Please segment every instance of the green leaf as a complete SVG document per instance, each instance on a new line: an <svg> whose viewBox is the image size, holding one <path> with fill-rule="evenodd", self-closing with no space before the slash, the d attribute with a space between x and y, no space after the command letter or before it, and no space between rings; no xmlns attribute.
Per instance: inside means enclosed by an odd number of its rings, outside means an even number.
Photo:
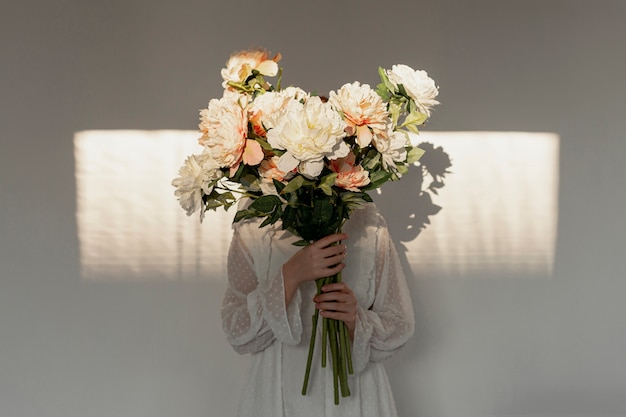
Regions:
<svg viewBox="0 0 626 417"><path fill-rule="evenodd" d="M391 102L389 111L392 122L394 126L397 125L398 120L399 120L401 109L397 104Z"/></svg>
<svg viewBox="0 0 626 417"><path fill-rule="evenodd" d="M313 216L312 220L317 223L327 223L333 216L333 206L329 199L323 198L324 199L319 199L315 201L313 209Z"/></svg>
<svg viewBox="0 0 626 417"><path fill-rule="evenodd" d="M262 215L267 215L271 213L275 210L277 206L282 206L282 200L278 196L272 195L265 195L256 199L251 203L247 210L253 210Z"/></svg>
<svg viewBox="0 0 626 417"><path fill-rule="evenodd" d="M232 176L232 180L238 182L240 181L240 178L242 175L246 166L245 164L241 163L238 168L235 174L235 175Z"/></svg>
<svg viewBox="0 0 626 417"><path fill-rule="evenodd" d="M245 209L236 212L235 217L234 215L233 223L239 222L239 221L252 218L257 217L257 212L253 210Z"/></svg>
<svg viewBox="0 0 626 417"><path fill-rule="evenodd" d="M239 181L244 188L247 189L254 191L258 191L260 188L258 185L258 178L254 173L250 172L246 172L245 174L240 175L239 180Z"/></svg>
<svg viewBox="0 0 626 417"><path fill-rule="evenodd" d="M296 212L294 208L288 205L284 208L282 218L283 229L288 229L292 227L296 220Z"/></svg>
<svg viewBox="0 0 626 417"><path fill-rule="evenodd" d="M418 147L412 147L409 151L407 155L407 163L410 164L417 162L424 154L425 152L424 150Z"/></svg>
<svg viewBox="0 0 626 417"><path fill-rule="evenodd" d="M347 209L347 215L351 211L355 209L361 208L366 202L372 202L371 198L368 193L363 192L357 193L352 192L348 192L341 195L342 200L345 205Z"/></svg>
<svg viewBox="0 0 626 417"><path fill-rule="evenodd" d="M390 93L384 84L385 83L379 83L376 88L376 92L384 101L388 101L390 94Z"/></svg>
<svg viewBox="0 0 626 417"><path fill-rule="evenodd" d="M388 181L389 181L393 174L384 170L379 170L370 173L370 183L365 189L372 189L379 188L383 184Z"/></svg>
<svg viewBox="0 0 626 417"><path fill-rule="evenodd" d="M390 82L385 70L381 67L380 66L378 71L381 79L381 80L386 88L389 92L394 92L395 90L395 86Z"/></svg>
<svg viewBox="0 0 626 417"><path fill-rule="evenodd" d="M408 95L403 84L398 84L398 90L399 94L403 96L404 97L408 97Z"/></svg>
<svg viewBox="0 0 626 417"><path fill-rule="evenodd" d="M399 174L402 175L406 174L408 171L408 166L401 164L396 164L396 168L397 168Z"/></svg>
<svg viewBox="0 0 626 417"><path fill-rule="evenodd" d="M333 190L332 192L332 187L335 183L336 178L338 174L336 173L332 173L322 177L321 181L318 187L328 196L332 196Z"/></svg>
<svg viewBox="0 0 626 417"><path fill-rule="evenodd" d="M308 185L312 185L314 181L307 180L304 176L300 175L298 175L288 182L288 183L282 191L283 194L290 193L295 191L301 187L306 184Z"/></svg>
<svg viewBox="0 0 626 417"><path fill-rule="evenodd" d="M275 188L279 194L282 193L283 189L285 188L285 184L280 181L279 181L275 179L272 180L275 187Z"/></svg>
<svg viewBox="0 0 626 417"><path fill-rule="evenodd" d="M410 125L420 125L424 123L427 119L427 115L417 111L413 111L407 115L402 125L402 127Z"/></svg>
<svg viewBox="0 0 626 417"><path fill-rule="evenodd" d="M264 227L268 225L276 223L280 218L282 214L282 210L280 206L277 206L273 213L269 216L261 223L259 227Z"/></svg>
<svg viewBox="0 0 626 417"><path fill-rule="evenodd" d="M257 137L254 139L259 143L262 148L263 149L269 151L273 151L273 150L272 146L263 138Z"/></svg>
<svg viewBox="0 0 626 417"><path fill-rule="evenodd" d="M379 165L381 160L381 155L377 150L373 149L372 148L366 155L363 159L362 164L363 168L367 169L368 170L372 170L376 169Z"/></svg>

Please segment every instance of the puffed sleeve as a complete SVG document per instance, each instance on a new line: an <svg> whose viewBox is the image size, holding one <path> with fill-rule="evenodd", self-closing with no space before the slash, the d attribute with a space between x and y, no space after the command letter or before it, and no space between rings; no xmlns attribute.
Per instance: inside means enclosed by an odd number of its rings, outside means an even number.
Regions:
<svg viewBox="0 0 626 417"><path fill-rule="evenodd" d="M368 308L358 307L357 314L357 320L353 345L353 362L356 373L363 370L369 361L380 361L389 357L402 347L413 335L415 326L414 313L409 291L399 258L383 220L377 232L374 273L375 285L375 297L372 305Z"/></svg>
<svg viewBox="0 0 626 417"><path fill-rule="evenodd" d="M265 349L277 339L287 344L294 345L299 343L302 331L300 314L301 294L298 290L287 307L285 303L285 291L281 267L272 267L271 256L271 243L273 232L270 228L259 229L254 225L240 226L236 224L228 255L227 266L228 283L222 302L221 313L223 329L229 342L238 353L251 353ZM254 242L249 247L246 242Z"/></svg>

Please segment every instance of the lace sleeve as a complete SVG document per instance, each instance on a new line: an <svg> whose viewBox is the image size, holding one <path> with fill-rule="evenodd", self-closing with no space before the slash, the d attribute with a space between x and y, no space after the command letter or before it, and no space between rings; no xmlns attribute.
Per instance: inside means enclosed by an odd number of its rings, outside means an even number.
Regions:
<svg viewBox="0 0 626 417"><path fill-rule="evenodd" d="M376 247L375 278L376 294L372 306L368 309L359 307L357 313L357 321L353 346L353 359L355 371L360 372L369 361L380 361L389 357L402 347L413 336L415 324L413 308L404 273L394 246L391 240L386 227L381 227L378 234Z"/></svg>
<svg viewBox="0 0 626 417"><path fill-rule="evenodd" d="M273 272L269 266L269 259L261 259L270 256L270 251L263 252L266 247L262 237L255 240L243 239L240 227L235 228L227 260L228 282L221 306L222 325L228 341L238 353L251 353L265 349L276 339L288 344L297 344L300 340L302 327L300 319L299 308L301 296L298 290L288 307L285 305L284 284L281 268ZM258 246L256 253L245 245L245 241L251 241Z"/></svg>

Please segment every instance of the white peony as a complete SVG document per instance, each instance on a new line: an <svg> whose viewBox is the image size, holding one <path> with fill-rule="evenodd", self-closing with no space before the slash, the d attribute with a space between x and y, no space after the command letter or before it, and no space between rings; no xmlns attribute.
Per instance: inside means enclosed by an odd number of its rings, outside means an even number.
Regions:
<svg viewBox="0 0 626 417"><path fill-rule="evenodd" d="M389 80L394 86L403 85L407 93L415 102L419 111L424 114L430 117L430 111L433 106L440 103L434 99L438 96L438 89L435 84L434 80L429 77L426 71L420 70L413 70L410 66L399 64L401 65L393 65L391 70L386 71Z"/></svg>
<svg viewBox="0 0 626 417"><path fill-rule="evenodd" d="M283 111L291 100L306 100L310 95L303 90L296 87L290 87L280 91L264 93L256 97L252 103L248 107L249 115L249 119L252 123L255 133L264 136L267 129L272 129L280 118Z"/></svg>
<svg viewBox="0 0 626 417"><path fill-rule="evenodd" d="M408 139L405 132L399 131L390 132L389 137L383 140L375 140L374 144L376 148L381 154L383 167L388 171L397 172L395 162L405 162L407 158L407 153L406 148Z"/></svg>
<svg viewBox="0 0 626 417"><path fill-rule="evenodd" d="M341 117L328 103L323 103L319 97L314 96L310 98L303 104L295 100L289 101L275 127L267 132L267 140L272 147L287 151L279 158L278 167L282 172L288 172L297 167L298 171L305 176L311 178L316 178L322 170L324 165L324 158L335 159L346 156L350 149L343 140L345 136L344 130L346 126Z"/></svg>
<svg viewBox="0 0 626 417"><path fill-rule="evenodd" d="M252 74L252 70L257 70L260 74L268 76L275 76L278 72L278 67L277 63L281 58L279 54L270 59L267 51L259 50L237 52L230 57L226 67L221 70L221 75L224 80L222 84L223 88L228 88L228 82L243 82Z"/></svg>
<svg viewBox="0 0 626 417"><path fill-rule="evenodd" d="M381 139L386 138L391 122L387 108L381 97L367 84L361 85L358 81L351 84L346 84L340 88L337 92L330 92L329 99L329 103L338 111L342 114L347 124L346 132L349 136L356 135L357 142L361 148L369 145L374 137Z"/></svg>
<svg viewBox="0 0 626 417"><path fill-rule="evenodd" d="M199 128L204 135L198 141L221 167L231 167L237 165L240 161L246 144L247 134L247 114L244 108L247 103L247 96L226 90L222 99L212 99L209 103L208 108L201 110Z"/></svg>
<svg viewBox="0 0 626 417"><path fill-rule="evenodd" d="M176 187L175 194L178 199L181 206L189 217L198 210L202 210L201 217L204 213L204 206L202 203L203 194L210 194L213 188L212 181L221 178L223 174L214 159L208 154L204 153L200 155L192 155L187 158L184 165L179 169L179 176L172 181L172 185Z"/></svg>

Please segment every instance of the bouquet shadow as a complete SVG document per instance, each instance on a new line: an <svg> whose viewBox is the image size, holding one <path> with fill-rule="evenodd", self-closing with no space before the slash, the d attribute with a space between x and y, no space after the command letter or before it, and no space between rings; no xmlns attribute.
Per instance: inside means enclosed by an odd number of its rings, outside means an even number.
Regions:
<svg viewBox="0 0 626 417"><path fill-rule="evenodd" d="M387 225L393 239L400 247L399 255L404 266L408 266L407 250L403 243L415 240L418 236L430 223L430 217L438 214L442 207L433 202L433 195L438 195L439 190L445 186L445 176L451 172L452 163L449 156L442 147L435 147L432 143L422 142L417 146L424 150L424 155L420 158L418 169L412 169L403 175L402 185L398 182L390 182L385 184L385 189L378 194L373 195L373 199L382 215L387 219L395 219Z"/></svg>

